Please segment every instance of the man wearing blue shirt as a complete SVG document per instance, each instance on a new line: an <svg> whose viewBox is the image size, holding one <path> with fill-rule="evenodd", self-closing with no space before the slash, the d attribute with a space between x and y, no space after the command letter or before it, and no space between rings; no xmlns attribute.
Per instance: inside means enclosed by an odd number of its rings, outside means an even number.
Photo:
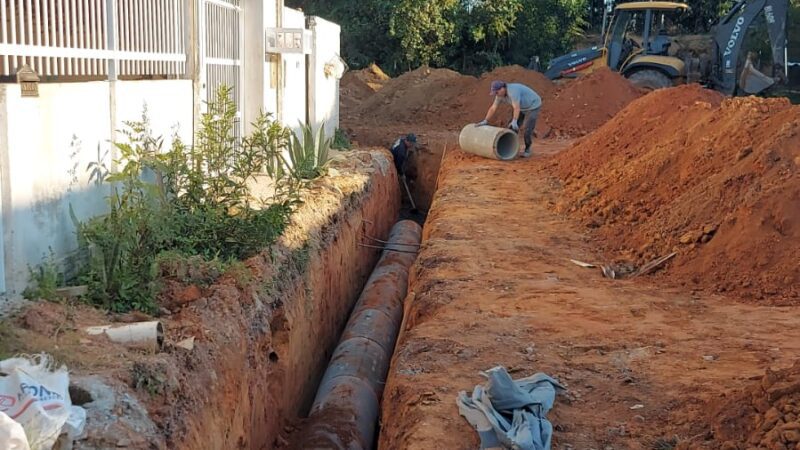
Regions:
<svg viewBox="0 0 800 450"><path fill-rule="evenodd" d="M531 149L534 131L542 103L541 97L532 89L524 85L516 83L508 83L498 80L492 82L490 94L496 98L488 111L485 119L477 124L480 126L487 125L495 113L499 105L503 103L510 104L513 109L513 118L508 127L517 132L522 131L524 137L525 149L522 156L526 158L531 156Z"/></svg>

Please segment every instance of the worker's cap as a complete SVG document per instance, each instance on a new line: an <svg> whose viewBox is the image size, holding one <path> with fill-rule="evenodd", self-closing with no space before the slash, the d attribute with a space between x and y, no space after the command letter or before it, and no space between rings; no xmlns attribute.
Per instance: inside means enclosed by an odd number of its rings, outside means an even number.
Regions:
<svg viewBox="0 0 800 450"><path fill-rule="evenodd" d="M411 133L404 138L409 142L414 143L418 142L417 141L417 137L415 134Z"/></svg>
<svg viewBox="0 0 800 450"><path fill-rule="evenodd" d="M494 96L495 95L497 94L499 90L505 87L506 87L506 83L502 81L498 80L496 80L492 82L491 86L490 95Z"/></svg>

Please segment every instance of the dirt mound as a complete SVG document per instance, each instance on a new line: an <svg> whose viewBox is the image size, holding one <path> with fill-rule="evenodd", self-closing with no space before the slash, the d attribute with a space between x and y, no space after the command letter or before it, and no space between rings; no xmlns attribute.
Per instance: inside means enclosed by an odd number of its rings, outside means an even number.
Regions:
<svg viewBox="0 0 800 450"><path fill-rule="evenodd" d="M364 102L357 112L362 121L376 126L402 124L418 126L425 124L443 130L460 130L465 124L482 120L493 99L489 95L490 85L493 80L500 79L509 82L523 83L537 90L543 98L548 98L555 90L554 85L540 73L517 66L500 68L477 79L446 69L432 69L424 66L387 82L381 90ZM495 126L506 126L511 116L510 108L502 108L495 118Z"/></svg>
<svg viewBox="0 0 800 450"><path fill-rule="evenodd" d="M362 103L385 85L391 78L382 71L379 66L373 63L367 68L355 71L350 71L345 74L340 81L340 107L342 112L342 116L347 120L356 114Z"/></svg>
<svg viewBox="0 0 800 450"><path fill-rule="evenodd" d="M360 106L364 101L376 92L354 72L347 72L340 81L339 89L340 95L340 106L343 116L349 116L355 113Z"/></svg>
<svg viewBox="0 0 800 450"><path fill-rule="evenodd" d="M778 371L768 371L762 379L746 388L723 397L711 403L702 416L696 419L698 429L711 430L712 434L707 436L708 442L680 445L676 448L683 450L708 449L743 450L752 448L769 449L792 449L800 448L800 363L796 363L792 368ZM712 423L707 424L709 416Z"/></svg>
<svg viewBox="0 0 800 450"><path fill-rule="evenodd" d="M549 102L557 87L541 73L515 65L499 68L483 75L466 91L459 95L458 115L450 118L461 127L470 122L474 123L484 119L487 111L493 100L489 94L492 81L501 80L510 83L521 83L535 90L542 98L545 104ZM498 111L493 121L493 125L507 127L512 115L510 106L502 106ZM541 136L545 134L548 127L546 125L548 119L542 115L537 126L537 134Z"/></svg>
<svg viewBox="0 0 800 450"><path fill-rule="evenodd" d="M544 103L542 115L557 136L579 137L589 133L606 122L631 102L641 96L641 92L626 79L619 74L608 69L604 68L566 84L559 89Z"/></svg>
<svg viewBox="0 0 800 450"><path fill-rule="evenodd" d="M383 87L391 78L386 74L383 71L380 67L373 63L369 66L367 68L356 71L349 72L353 77L357 78L368 86L369 86L372 91L377 91Z"/></svg>
<svg viewBox="0 0 800 450"><path fill-rule="evenodd" d="M558 208L584 218L586 225L596 229L607 250L639 264L672 252L678 253L666 273L670 281L774 304L800 304L800 277L797 256L800 252L800 192L798 168L800 164L800 107L793 106L785 99L736 98L723 100L720 94L692 85L654 92L635 101L594 133L557 157L551 167L564 182L564 199Z"/></svg>
<svg viewBox="0 0 800 450"><path fill-rule="evenodd" d="M376 93L363 103L358 113L364 121L377 125L386 124L424 124L430 122L431 125L440 124L444 127L451 126L454 118L460 116L458 98L475 82L474 78L446 69L434 69L427 67L422 67L390 80Z"/></svg>
<svg viewBox="0 0 800 450"><path fill-rule="evenodd" d="M485 74L478 79L449 70L423 67L387 81L375 95L365 95L368 81L365 71L354 72L342 80L342 95L343 109L351 112L354 121L374 126L408 125L416 127L426 126L442 130L459 131L465 124L482 121L493 99L489 94L491 82L495 80L524 84L539 92L544 104L542 115L537 126L537 136L542 137L548 135L552 129L555 135L561 137L580 137L595 129L640 95L624 78L608 70L601 70L577 81L569 82L559 88L541 73L518 66L506 66ZM502 106L491 123L496 126L507 126L511 118L511 107ZM357 101L347 98L352 95Z"/></svg>

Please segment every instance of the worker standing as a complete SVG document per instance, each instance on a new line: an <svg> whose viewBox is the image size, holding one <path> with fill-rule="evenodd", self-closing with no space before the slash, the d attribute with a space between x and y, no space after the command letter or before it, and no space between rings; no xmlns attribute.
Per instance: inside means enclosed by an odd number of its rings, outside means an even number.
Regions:
<svg viewBox="0 0 800 450"><path fill-rule="evenodd" d="M397 139L390 149L398 175L402 177L405 176L405 165L410 153L415 147L417 143L417 138L415 134L411 133Z"/></svg>
<svg viewBox="0 0 800 450"><path fill-rule="evenodd" d="M505 82L497 80L491 83L490 95L496 97L488 111L485 119L476 125L480 126L487 125L495 113L499 105L503 103L510 104L513 109L513 118L509 125L512 130L519 132L521 127L524 136L525 148L521 156L526 158L531 156L531 149L534 131L542 103L541 97L532 89L522 84Z"/></svg>

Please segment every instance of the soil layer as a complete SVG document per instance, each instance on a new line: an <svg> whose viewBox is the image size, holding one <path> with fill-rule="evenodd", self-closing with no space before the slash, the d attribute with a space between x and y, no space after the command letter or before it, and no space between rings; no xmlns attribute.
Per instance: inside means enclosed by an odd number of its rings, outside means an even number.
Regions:
<svg viewBox="0 0 800 450"><path fill-rule="evenodd" d="M773 304L799 304L800 296L800 109L784 98L760 99L752 97L728 99L693 84L656 92L635 101L605 125L554 160L550 168L564 182L564 196L559 202L559 209L578 217L588 227L597 229L598 244L605 249L608 258L638 265L675 251L677 256L662 276L671 283L704 290L731 294L748 301Z"/></svg>
<svg viewBox="0 0 800 450"><path fill-rule="evenodd" d="M584 269L569 260L596 261L587 230L552 211L561 191L542 174L549 156L504 163L453 151L448 154L424 234L422 251L412 271L404 324L386 387L382 409L380 449L475 449L478 444L477 434L458 413L455 402L459 390L468 390L485 380L478 373L497 365L507 366L515 378L543 371L567 385L568 392L559 396L550 417L555 427L554 448L647 450L701 442L710 447L729 438L714 435L716 400L748 386L768 368L778 369L792 366L800 351L800 320L792 308L749 305L723 297L682 289L667 289L649 284L648 279L612 280L603 277L599 269ZM559 152L565 144L542 142L540 152Z"/></svg>
<svg viewBox="0 0 800 450"><path fill-rule="evenodd" d="M133 449L269 449L281 447L292 423L304 415L348 315L380 253L378 239L385 239L398 214L400 194L390 155L384 151L354 151L332 164L331 174L314 185L278 243L233 272L229 272L211 283L196 281L191 269L186 277L165 280L167 288L159 302L170 310L162 309L167 344L163 352L148 354L125 349L112 343L87 337L81 330L86 326L151 319L138 313L112 318L85 306L36 303L17 317L0 323L0 355L45 351L54 353L60 362L66 363L76 386L107 386L110 398L107 412L94 397L82 400L88 411L87 438L76 443L78 449L128 448ZM185 348L175 344L188 338L194 341Z"/></svg>

